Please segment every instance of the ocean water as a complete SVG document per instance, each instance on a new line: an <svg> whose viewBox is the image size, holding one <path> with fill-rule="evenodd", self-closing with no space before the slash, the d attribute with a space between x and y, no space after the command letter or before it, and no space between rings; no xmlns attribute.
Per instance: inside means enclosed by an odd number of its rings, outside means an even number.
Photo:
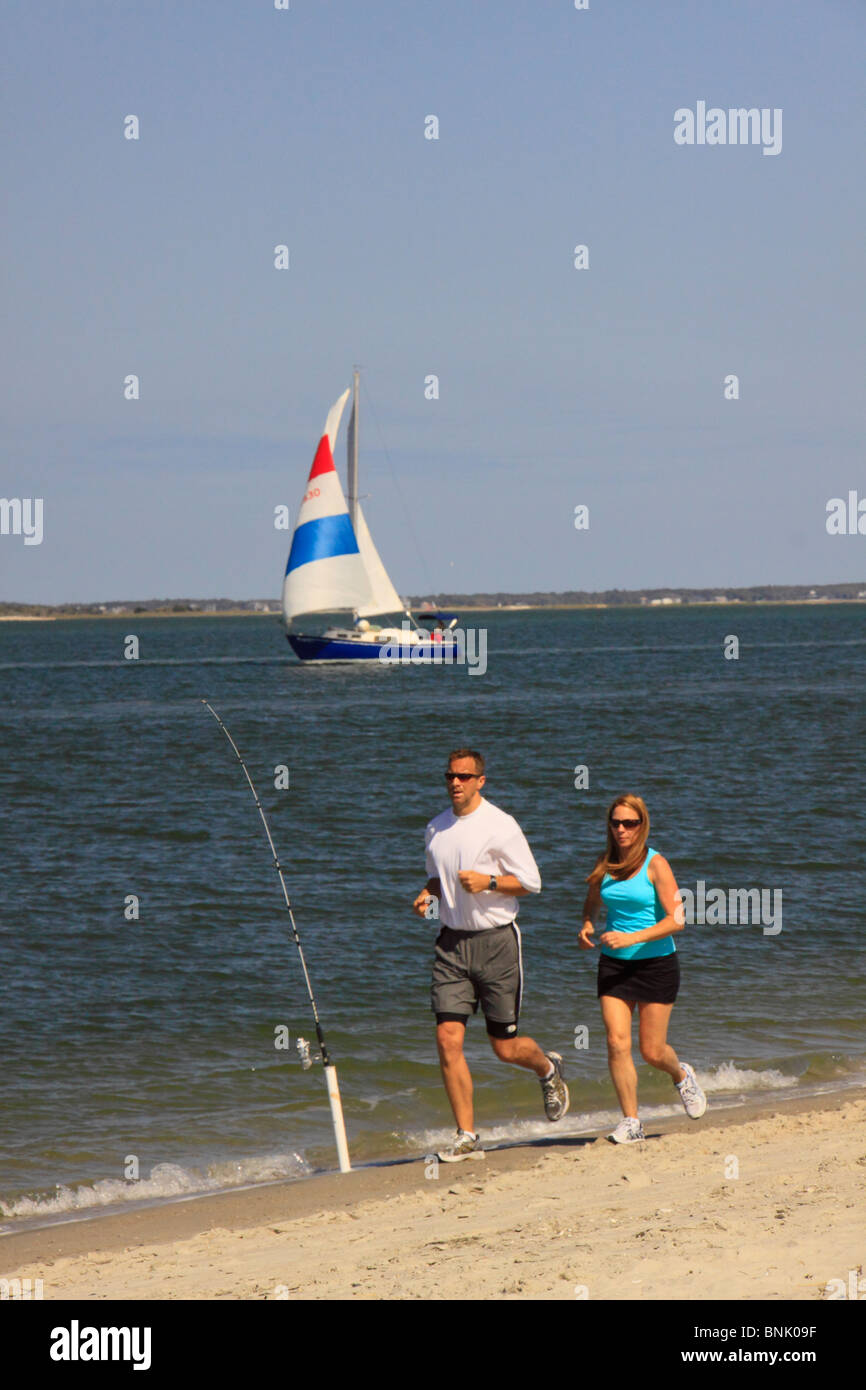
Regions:
<svg viewBox="0 0 866 1390"><path fill-rule="evenodd" d="M322 1068L302 1069L294 1043L315 1037L300 965L262 825L237 760L201 699L209 699L229 726L260 792L284 867L330 1050L337 1062L353 1162L421 1155L453 1129L437 1066L428 988L435 927L409 911L424 880L423 825L447 804L441 776L450 747L471 744L486 753L488 799L519 818L542 869L543 893L521 903L526 979L522 1029L564 1054L573 1107L556 1131L544 1120L535 1078L495 1061L479 1017L467 1031L479 1127L490 1144L588 1132L617 1118L594 984L596 958L575 945L586 876L604 840L605 807L623 789L643 794L652 815L651 844L669 858L681 887L758 888L781 895L782 931L766 934L761 922L689 926L677 939L684 979L669 1038L697 1071L714 1106L840 1088L866 1081L866 958L863 946L866 822L862 789L866 738L866 608L860 605L464 614L464 623L487 629L488 669L299 665L274 617L0 622L0 775L4 850L0 889L0 1039L4 1059L0 1119L0 1224L4 1230L113 1206L307 1174L336 1164ZM644 1117L675 1113L669 1080L638 1062ZM140 659L123 660L123 638L139 635ZM739 659L724 658L727 635L739 636ZM576 766L589 768L589 788L574 787ZM277 767L288 768L289 788L274 787ZM138 918L124 913L130 895L138 899Z"/></svg>

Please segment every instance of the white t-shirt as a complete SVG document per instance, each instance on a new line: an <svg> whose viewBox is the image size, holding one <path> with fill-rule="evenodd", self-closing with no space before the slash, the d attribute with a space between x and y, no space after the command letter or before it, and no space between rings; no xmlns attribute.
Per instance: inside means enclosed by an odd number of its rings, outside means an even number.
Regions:
<svg viewBox="0 0 866 1390"><path fill-rule="evenodd" d="M540 893L541 881L539 870L522 830L514 818L483 798L474 812L458 817L450 807L426 826L426 869L429 877L439 877L441 886L440 922L457 930L479 931L507 924L516 918L519 898L487 889L473 895L463 889L458 879L458 871L473 870L489 875L513 874L530 893Z"/></svg>

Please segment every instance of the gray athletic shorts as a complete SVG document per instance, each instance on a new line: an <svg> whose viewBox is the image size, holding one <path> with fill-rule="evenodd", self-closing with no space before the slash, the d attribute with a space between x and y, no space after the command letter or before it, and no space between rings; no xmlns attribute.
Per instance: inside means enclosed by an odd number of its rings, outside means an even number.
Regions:
<svg viewBox="0 0 866 1390"><path fill-rule="evenodd" d="M431 1003L437 1022L458 1021L465 1024L480 1004L485 1017L488 1035L506 1039L517 1033L523 982L521 939L517 922L503 926L477 931L461 931L443 926L436 940L431 993Z"/></svg>

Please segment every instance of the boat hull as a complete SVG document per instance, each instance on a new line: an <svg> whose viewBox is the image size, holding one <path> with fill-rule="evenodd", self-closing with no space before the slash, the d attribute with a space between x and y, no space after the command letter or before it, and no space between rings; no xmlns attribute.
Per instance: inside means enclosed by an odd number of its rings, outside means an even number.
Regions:
<svg viewBox="0 0 866 1390"><path fill-rule="evenodd" d="M393 664L444 665L454 664L458 654L457 644L452 641L421 642L403 645L393 642L366 641L287 633L287 639L300 661L330 662L363 661L389 665ZM380 655L383 651L387 654L384 659Z"/></svg>

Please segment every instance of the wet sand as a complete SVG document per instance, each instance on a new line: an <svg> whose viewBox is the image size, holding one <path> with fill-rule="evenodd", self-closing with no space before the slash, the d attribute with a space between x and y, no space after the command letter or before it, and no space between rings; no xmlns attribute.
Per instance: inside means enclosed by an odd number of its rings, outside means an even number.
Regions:
<svg viewBox="0 0 866 1390"><path fill-rule="evenodd" d="M690 1121L684 1116L648 1125L645 1144L615 1147L602 1137L551 1139L487 1152L486 1159L454 1165L407 1161L164 1204L0 1236L0 1272L4 1278L42 1278L44 1299L510 1299L681 1299L826 1299L830 1280L844 1281L863 1263L866 1162L866 1090L854 1089L801 1100L755 1102Z"/></svg>

